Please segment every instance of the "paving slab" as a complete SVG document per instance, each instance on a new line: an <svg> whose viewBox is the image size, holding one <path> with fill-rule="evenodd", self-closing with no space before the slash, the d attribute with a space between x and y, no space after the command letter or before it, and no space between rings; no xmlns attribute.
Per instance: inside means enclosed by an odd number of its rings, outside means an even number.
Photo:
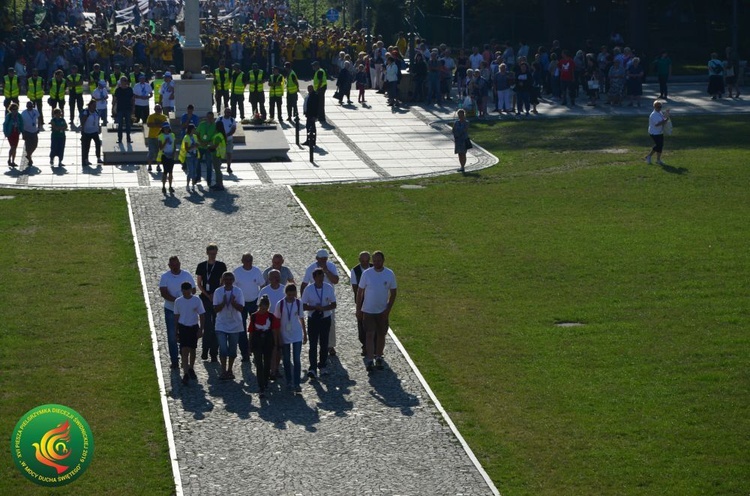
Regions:
<svg viewBox="0 0 750 496"><path fill-rule="evenodd" d="M320 247L326 246L287 187L265 185L253 188L235 187L227 194L191 195L183 191L166 198L153 188L131 188L129 192L161 358L160 366L166 382L169 409L183 489L186 495L219 495L234 494L351 496L371 494L430 495L486 495L494 494L428 396L411 367L389 336L386 347L387 368L369 377L363 366L354 315L354 302L345 267L337 266L342 279L336 290L338 302L336 326L338 356L330 360L330 375L313 382L303 381L303 394L297 397L283 387L283 381L271 385L267 400L260 401L255 376L248 363L235 365L235 381L219 381L219 364L197 361L198 382L183 387L178 373L170 372L163 309L157 286L170 255L179 254L184 270L193 271L204 258L205 246L210 240L219 244L219 257L232 271L245 251L251 251L259 267L266 268L274 252L281 252L298 281ZM303 370L309 365L305 345L302 356Z"/></svg>

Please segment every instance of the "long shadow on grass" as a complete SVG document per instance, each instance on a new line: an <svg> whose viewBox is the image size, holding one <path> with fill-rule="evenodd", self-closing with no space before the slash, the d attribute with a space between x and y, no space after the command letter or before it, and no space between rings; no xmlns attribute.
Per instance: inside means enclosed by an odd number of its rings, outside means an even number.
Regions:
<svg viewBox="0 0 750 496"><path fill-rule="evenodd" d="M662 171L663 170L668 173L682 175L686 174L690 171L687 168L683 167L676 167L666 164L662 165L661 164Z"/></svg>
<svg viewBox="0 0 750 496"><path fill-rule="evenodd" d="M383 370L376 371L370 375L369 382L373 389L370 393L372 397L379 401L384 405L390 408L399 408L404 416L411 416L415 413L412 408L419 405L420 401L415 395L408 393L403 389L401 381L398 376L391 368L388 367Z"/></svg>

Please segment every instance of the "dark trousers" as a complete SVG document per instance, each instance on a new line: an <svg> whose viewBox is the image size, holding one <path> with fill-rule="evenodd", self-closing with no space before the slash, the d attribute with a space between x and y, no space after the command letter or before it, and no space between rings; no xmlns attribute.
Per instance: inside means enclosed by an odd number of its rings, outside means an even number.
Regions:
<svg viewBox="0 0 750 496"><path fill-rule="evenodd" d="M256 367L256 374L259 388L261 392L265 391L268 384L270 373L272 357L275 344L273 332L269 331L256 331L251 334L253 354Z"/></svg>
<svg viewBox="0 0 750 496"><path fill-rule="evenodd" d="M244 331L241 334L239 338L239 347L243 360L249 358L250 348L247 335L248 323L248 317L257 311L257 302L254 300L250 302L246 302L242 314Z"/></svg>
<svg viewBox="0 0 750 496"><path fill-rule="evenodd" d="M38 146L38 134L24 131L22 134L25 144L25 149L27 157L31 156Z"/></svg>
<svg viewBox="0 0 750 496"><path fill-rule="evenodd" d="M128 140L130 140L131 128L132 121L131 120L131 112L129 108L124 111L120 111L118 108L115 121L117 125L118 135L118 140L121 141L122 137L123 131L125 131Z"/></svg>
<svg viewBox="0 0 750 496"><path fill-rule="evenodd" d="M561 96L564 104L569 96L571 104L575 105L576 87L576 82L572 81L560 80L561 88Z"/></svg>
<svg viewBox="0 0 750 496"><path fill-rule="evenodd" d="M309 369L314 371L318 369L326 366L328 355L330 327L331 327L331 316L324 318L307 318L308 328L309 352L308 356L310 365ZM318 345L320 348L320 353L318 358Z"/></svg>
<svg viewBox="0 0 750 496"><path fill-rule="evenodd" d="M82 165L85 165L88 161L90 146L92 140L94 141L97 160L101 158L101 147L102 143L100 138L99 133L82 133L81 137L82 147Z"/></svg>
<svg viewBox="0 0 750 496"><path fill-rule="evenodd" d="M366 352L366 331L363 320L357 319L358 338L362 346L362 353L365 354ZM376 346L376 337L373 341L373 346Z"/></svg>
<svg viewBox="0 0 750 496"><path fill-rule="evenodd" d="M298 93L287 93L287 113L289 118L296 117L298 116L297 102L298 98Z"/></svg>
<svg viewBox="0 0 750 496"><path fill-rule="evenodd" d="M57 99L50 98L49 101L52 111L53 111L58 108L62 111L63 115L61 116L64 117L64 99L57 100Z"/></svg>
<svg viewBox="0 0 750 496"><path fill-rule="evenodd" d="M213 309L213 305L202 298L205 310L204 319L204 333L202 339L202 358L206 360L209 355L213 360L218 356L218 341L215 330L216 315Z"/></svg>
<svg viewBox="0 0 750 496"><path fill-rule="evenodd" d="M318 97L318 119L321 123L326 124L325 107L325 100L326 86L317 89Z"/></svg>
<svg viewBox="0 0 750 496"><path fill-rule="evenodd" d="M251 90L249 98L252 108L253 114L260 113L262 119L265 120L267 115L265 104L265 94L262 92L252 92Z"/></svg>
<svg viewBox="0 0 750 496"><path fill-rule="evenodd" d="M666 98L668 95L667 80L667 76L658 76L659 87L660 95Z"/></svg>
<svg viewBox="0 0 750 496"><path fill-rule="evenodd" d="M215 94L215 100L217 108L218 115L223 115L224 108L229 107L230 102L229 101L229 90L217 90ZM222 100L225 103L222 107Z"/></svg>
<svg viewBox="0 0 750 496"><path fill-rule="evenodd" d="M279 120L283 120L282 107L282 96L272 96L269 103L270 105L270 115L271 119L274 119L275 113L274 109L276 108L278 114Z"/></svg>
<svg viewBox="0 0 750 496"><path fill-rule="evenodd" d="M240 119L245 119L244 100L244 94L231 94L231 109L233 117L237 118L237 107L239 107L239 113Z"/></svg>
<svg viewBox="0 0 750 496"><path fill-rule="evenodd" d="M77 107L78 111L79 119L83 110L83 94L70 94L69 97L70 119L70 123L74 122L75 114L75 108Z"/></svg>

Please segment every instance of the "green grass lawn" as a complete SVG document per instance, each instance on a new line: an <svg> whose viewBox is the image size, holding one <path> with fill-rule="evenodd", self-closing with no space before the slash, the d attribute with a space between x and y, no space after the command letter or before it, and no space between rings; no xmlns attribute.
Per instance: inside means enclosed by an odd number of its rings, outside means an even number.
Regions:
<svg viewBox="0 0 750 496"><path fill-rule="evenodd" d="M665 147L666 168L645 165L642 158L651 146L644 118L559 119L520 123L472 124L472 138L500 157L500 165L476 174L410 181L427 187L419 190L400 188L401 183L296 187L296 191L344 258L353 265L360 249L382 249L399 279L399 300L392 316L393 327L503 495L620 494L746 494L750 485L750 349L747 275L750 271L748 220L750 216L747 116L693 116L678 119ZM560 328L553 324L563 321L583 322L584 327Z"/></svg>
<svg viewBox="0 0 750 496"><path fill-rule="evenodd" d="M87 472L74 483L56 490L54 494L171 494L174 489L153 358L149 328L123 192L99 191L51 192L0 190L1 195L15 195L13 200L0 200L0 261L3 283L0 293L0 314L4 323L0 327L0 431L5 444L0 451L0 494L50 494L50 489L35 486L19 473L11 460L9 440L16 422L27 410L45 403L61 403L78 411L88 421L95 438L95 454Z"/></svg>

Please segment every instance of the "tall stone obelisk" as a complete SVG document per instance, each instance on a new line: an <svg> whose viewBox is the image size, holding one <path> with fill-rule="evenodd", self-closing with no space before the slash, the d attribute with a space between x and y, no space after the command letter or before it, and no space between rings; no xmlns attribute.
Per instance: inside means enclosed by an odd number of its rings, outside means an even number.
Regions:
<svg viewBox="0 0 750 496"><path fill-rule="evenodd" d="M199 0L185 0L184 9L184 20L185 34L182 44L184 71L191 74L190 78L175 77L175 117L180 117L186 112L188 104L194 105L196 114L201 117L211 110L213 105L212 81L207 79L202 72L202 56L203 46L200 39L200 23Z"/></svg>

